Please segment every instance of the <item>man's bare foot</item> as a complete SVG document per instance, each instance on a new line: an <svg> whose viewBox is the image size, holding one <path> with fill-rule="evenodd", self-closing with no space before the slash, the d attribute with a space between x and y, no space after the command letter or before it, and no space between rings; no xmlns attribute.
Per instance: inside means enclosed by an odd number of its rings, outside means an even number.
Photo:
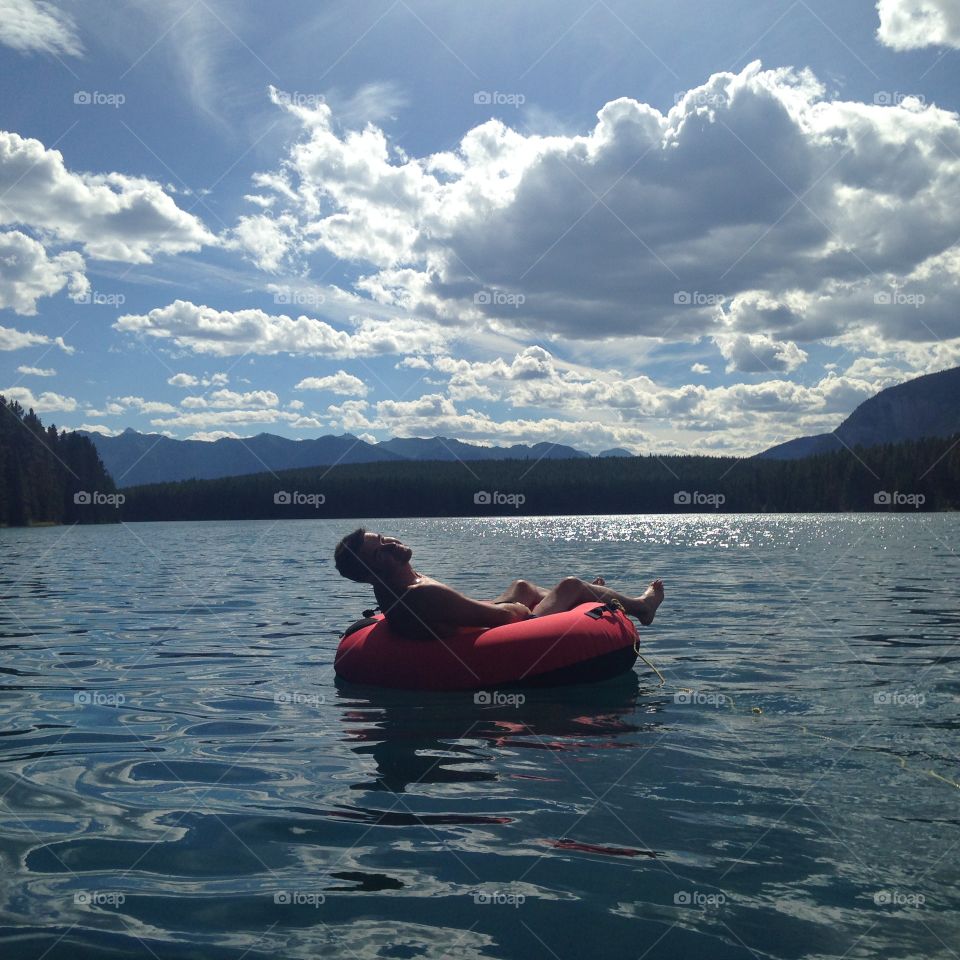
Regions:
<svg viewBox="0 0 960 960"><path fill-rule="evenodd" d="M635 601L635 607L630 612L637 617L642 625L650 625L653 621L659 606L664 600L664 588L662 579L655 579L650 585L643 595Z"/></svg>

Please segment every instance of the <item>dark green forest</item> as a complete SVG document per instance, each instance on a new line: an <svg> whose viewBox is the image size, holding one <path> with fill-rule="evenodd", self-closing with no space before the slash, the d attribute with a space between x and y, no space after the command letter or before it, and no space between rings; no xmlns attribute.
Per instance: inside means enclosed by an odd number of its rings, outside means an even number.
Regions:
<svg viewBox="0 0 960 960"><path fill-rule="evenodd" d="M272 518L447 516L718 512L942 511L960 508L960 436L928 439L821 455L790 461L694 456L452 462L393 462L323 467L211 480L168 483L128 488L121 513L124 520L192 520Z"/></svg>
<svg viewBox="0 0 960 960"><path fill-rule="evenodd" d="M20 526L42 524L118 522L119 518L118 502L121 498L105 469L92 442L87 438L71 432L57 431L55 425L44 426L31 408L27 413L17 401L9 402L0 395L0 526Z"/></svg>

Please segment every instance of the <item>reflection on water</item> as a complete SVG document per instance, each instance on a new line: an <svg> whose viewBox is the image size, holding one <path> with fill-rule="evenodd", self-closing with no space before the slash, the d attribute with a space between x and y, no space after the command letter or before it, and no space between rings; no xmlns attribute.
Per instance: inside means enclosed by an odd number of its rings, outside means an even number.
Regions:
<svg viewBox="0 0 960 960"><path fill-rule="evenodd" d="M0 570L0 864L0 950L5 958L164 957L578 957L603 953L612 957L806 957L949 956L957 941L958 733L956 518L944 516L700 517L404 520L387 526L416 547L424 569L482 596L518 575L547 584L565 574L600 575L624 587L664 575L669 600L644 646L669 680L663 688L645 668L601 685L525 691L518 698L482 703L469 693L419 694L338 685L331 671L338 633L370 602L359 587L333 578L328 556L343 523L167 524L0 532L6 562Z"/></svg>

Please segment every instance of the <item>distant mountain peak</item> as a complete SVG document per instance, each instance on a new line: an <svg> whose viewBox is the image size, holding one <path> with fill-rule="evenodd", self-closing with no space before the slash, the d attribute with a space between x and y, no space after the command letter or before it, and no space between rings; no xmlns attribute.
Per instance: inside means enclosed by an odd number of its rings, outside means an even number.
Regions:
<svg viewBox="0 0 960 960"><path fill-rule="evenodd" d="M767 459L793 459L860 446L867 447L929 437L946 437L960 432L960 366L946 370L920 376L886 388L864 401L831 433L796 438L774 446L756 456Z"/></svg>

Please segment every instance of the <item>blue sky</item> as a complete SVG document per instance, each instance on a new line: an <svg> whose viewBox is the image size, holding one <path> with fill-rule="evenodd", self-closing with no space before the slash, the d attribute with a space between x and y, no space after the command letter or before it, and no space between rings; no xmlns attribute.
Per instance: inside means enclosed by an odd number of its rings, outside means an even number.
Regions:
<svg viewBox="0 0 960 960"><path fill-rule="evenodd" d="M791 436L831 429L859 402L890 383L960 363L960 119L960 7L946 0L628 3L624 2L228 2L224 0L0 0L0 391L61 426L163 432L176 437L246 436L265 431L298 438L347 431L369 438L442 434L482 443L557 441L588 449L751 453Z"/></svg>

